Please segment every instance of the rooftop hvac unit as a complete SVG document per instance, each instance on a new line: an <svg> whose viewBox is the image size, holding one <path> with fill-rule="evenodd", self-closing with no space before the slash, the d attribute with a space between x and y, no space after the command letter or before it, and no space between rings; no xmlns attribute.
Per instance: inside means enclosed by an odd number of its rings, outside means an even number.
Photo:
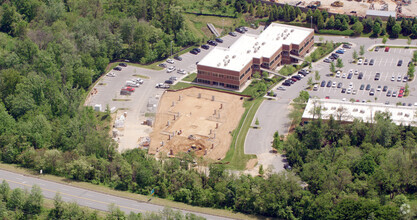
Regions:
<svg viewBox="0 0 417 220"><path fill-rule="evenodd" d="M236 55L233 55L232 57L233 59L236 58Z"/></svg>
<svg viewBox="0 0 417 220"><path fill-rule="evenodd" d="M247 53L250 53L251 51L252 50L247 50Z"/></svg>
<svg viewBox="0 0 417 220"><path fill-rule="evenodd" d="M220 67L221 65L221 63L218 63L217 66Z"/></svg>
<svg viewBox="0 0 417 220"><path fill-rule="evenodd" d="M287 29L285 29L284 32L285 33L289 30Z"/></svg>
<svg viewBox="0 0 417 220"><path fill-rule="evenodd" d="M262 45L265 45L266 42L262 42Z"/></svg>
<svg viewBox="0 0 417 220"><path fill-rule="evenodd" d="M286 40L287 37L284 37L283 40Z"/></svg>
<svg viewBox="0 0 417 220"><path fill-rule="evenodd" d="M226 55L225 59L228 59L229 57L229 55Z"/></svg>
<svg viewBox="0 0 417 220"><path fill-rule="evenodd" d="M284 33L281 33L281 37L285 36L284 35Z"/></svg>
<svg viewBox="0 0 417 220"><path fill-rule="evenodd" d="M292 28L290 32L294 32L294 28L293 30Z"/></svg>
<svg viewBox="0 0 417 220"><path fill-rule="evenodd" d="M255 45L256 46L260 43L256 42Z"/></svg>
<svg viewBox="0 0 417 220"><path fill-rule="evenodd" d="M260 48L260 46L258 46L257 49L258 51Z"/></svg>

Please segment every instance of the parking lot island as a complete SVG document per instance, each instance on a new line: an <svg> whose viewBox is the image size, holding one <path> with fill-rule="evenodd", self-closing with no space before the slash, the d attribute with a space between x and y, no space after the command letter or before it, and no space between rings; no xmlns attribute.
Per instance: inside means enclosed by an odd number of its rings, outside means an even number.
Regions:
<svg viewBox="0 0 417 220"><path fill-rule="evenodd" d="M229 148L232 138L231 133L237 126L244 111L242 96L228 93L196 88L189 88L184 90L174 91L166 91L161 98L157 112L154 126L151 135L151 141L149 149L149 154L158 154L158 152L164 152L170 156L174 156L180 152L194 152L195 155L218 160L224 158Z"/></svg>

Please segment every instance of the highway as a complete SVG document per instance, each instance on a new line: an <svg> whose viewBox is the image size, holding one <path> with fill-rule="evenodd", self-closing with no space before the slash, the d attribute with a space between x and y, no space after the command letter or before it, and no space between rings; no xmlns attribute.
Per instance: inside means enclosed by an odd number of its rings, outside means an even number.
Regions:
<svg viewBox="0 0 417 220"><path fill-rule="evenodd" d="M85 206L90 208L104 211L108 211L109 205L113 203L119 207L123 211L127 214L131 212L137 213L158 212L164 209L164 206L157 205L133 200L84 189L41 179L27 176L3 170L0 170L0 181L6 180L10 186L11 189L20 188L29 190L35 184L39 186L42 190L44 197L49 199L53 199L58 191L59 192L64 202L75 202L82 206ZM180 210L184 213L193 213L199 216L201 216L207 219L230 219L224 217Z"/></svg>

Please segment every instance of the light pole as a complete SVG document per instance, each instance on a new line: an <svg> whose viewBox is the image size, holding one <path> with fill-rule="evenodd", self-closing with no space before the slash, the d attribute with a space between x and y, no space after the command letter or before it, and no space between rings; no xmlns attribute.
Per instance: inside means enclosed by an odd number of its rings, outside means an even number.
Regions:
<svg viewBox="0 0 417 220"><path fill-rule="evenodd" d="M310 16L311 20L311 30L312 28L312 16Z"/></svg>

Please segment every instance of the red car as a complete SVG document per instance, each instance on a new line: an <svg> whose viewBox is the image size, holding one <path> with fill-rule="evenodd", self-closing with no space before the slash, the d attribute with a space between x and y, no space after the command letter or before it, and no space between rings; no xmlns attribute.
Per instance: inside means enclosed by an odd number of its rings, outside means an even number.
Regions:
<svg viewBox="0 0 417 220"><path fill-rule="evenodd" d="M295 82L298 80L295 78L293 78L289 79Z"/></svg>
<svg viewBox="0 0 417 220"><path fill-rule="evenodd" d="M385 47L385 52L389 52L390 47Z"/></svg>
<svg viewBox="0 0 417 220"><path fill-rule="evenodd" d="M405 89L404 87L401 87L399 92L402 93L406 90Z"/></svg>
<svg viewBox="0 0 417 220"><path fill-rule="evenodd" d="M328 96L326 96L325 99L330 99L330 97Z"/></svg>
<svg viewBox="0 0 417 220"><path fill-rule="evenodd" d="M399 98L403 97L403 93L399 93L398 96Z"/></svg>
<svg viewBox="0 0 417 220"><path fill-rule="evenodd" d="M134 92L135 90L135 88L129 87L123 87L122 90L125 90L130 92Z"/></svg>

